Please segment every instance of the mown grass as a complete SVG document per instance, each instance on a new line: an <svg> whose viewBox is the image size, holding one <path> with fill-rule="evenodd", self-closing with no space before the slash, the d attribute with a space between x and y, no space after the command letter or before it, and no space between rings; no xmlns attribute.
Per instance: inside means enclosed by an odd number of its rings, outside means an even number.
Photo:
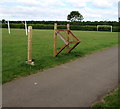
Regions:
<svg viewBox="0 0 120 109"><path fill-rule="evenodd" d="M102 100L92 105L92 108L95 109L120 109L120 95L119 97L120 92L120 88L117 89L105 96L104 96Z"/></svg>
<svg viewBox="0 0 120 109"><path fill-rule="evenodd" d="M53 57L53 31L51 30L33 30L33 59L35 63L35 65L34 66L28 65L26 64L27 56L27 37L25 34L25 30L21 29L13 29L12 28L11 33L9 36L7 29L3 29L3 44L2 48L3 56L2 65L3 71L3 80L2 78L3 83L10 81L14 79L22 76L26 76L31 74L36 73L40 70L41 71L48 68L61 64L68 62L77 58L96 51L101 49L111 47L118 44L118 37L117 32L102 32L90 31L92 32L86 31L73 31L74 34L82 41L69 55L65 53L65 50L58 55L58 57ZM63 43L62 41L58 40L58 48L60 48L60 47Z"/></svg>

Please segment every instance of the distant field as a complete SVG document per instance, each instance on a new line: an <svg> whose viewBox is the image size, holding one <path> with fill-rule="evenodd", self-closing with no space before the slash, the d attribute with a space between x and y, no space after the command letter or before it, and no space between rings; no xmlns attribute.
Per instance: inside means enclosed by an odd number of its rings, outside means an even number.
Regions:
<svg viewBox="0 0 120 109"><path fill-rule="evenodd" d="M36 73L40 70L44 70L44 69L52 67L63 63L68 62L77 58L77 57L81 57L85 55L96 51L101 49L111 47L118 44L118 37L117 32L106 32L86 31L73 31L74 34L82 41L69 55L65 53L65 50L58 55L58 57L53 57L53 31L51 30L33 30L33 57L35 64L36 65L32 66L26 64L27 54L27 37L25 34L25 30L21 29L13 29L12 28L11 33L9 36L7 29L3 29L3 45L2 49L3 55L3 83L7 82L14 79L15 78L23 76L26 76L31 74ZM58 48L60 48L60 47L63 43L62 41L58 40Z"/></svg>

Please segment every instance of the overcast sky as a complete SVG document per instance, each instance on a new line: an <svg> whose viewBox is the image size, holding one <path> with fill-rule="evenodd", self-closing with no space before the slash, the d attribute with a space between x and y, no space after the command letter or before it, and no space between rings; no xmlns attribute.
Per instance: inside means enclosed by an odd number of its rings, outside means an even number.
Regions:
<svg viewBox="0 0 120 109"><path fill-rule="evenodd" d="M45 20L45 21L49 20L53 20L57 21L61 20L62 21L66 21L67 19L67 15L72 11L78 11L83 15L84 19L84 21L103 21L107 20L114 21L118 21L118 1L120 0L0 0L0 19L13 20L38 20L40 21Z"/></svg>

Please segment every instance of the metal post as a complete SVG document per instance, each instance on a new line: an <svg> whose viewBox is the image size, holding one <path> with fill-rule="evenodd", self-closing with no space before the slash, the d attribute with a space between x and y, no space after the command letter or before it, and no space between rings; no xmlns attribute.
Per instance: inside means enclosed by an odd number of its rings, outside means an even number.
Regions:
<svg viewBox="0 0 120 109"><path fill-rule="evenodd" d="M8 20L8 31L10 35L10 25Z"/></svg>
<svg viewBox="0 0 120 109"><path fill-rule="evenodd" d="M98 25L97 27L97 32L98 30Z"/></svg>
<svg viewBox="0 0 120 109"><path fill-rule="evenodd" d="M28 35L27 30L27 24L25 20L25 25L26 35Z"/></svg>
<svg viewBox="0 0 120 109"><path fill-rule="evenodd" d="M111 33L112 31L112 25L111 27Z"/></svg>

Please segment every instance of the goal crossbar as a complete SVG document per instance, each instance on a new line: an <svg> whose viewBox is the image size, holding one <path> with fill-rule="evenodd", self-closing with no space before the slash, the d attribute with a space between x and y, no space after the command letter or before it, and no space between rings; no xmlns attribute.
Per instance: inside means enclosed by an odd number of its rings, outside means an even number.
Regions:
<svg viewBox="0 0 120 109"><path fill-rule="evenodd" d="M111 33L112 31L112 25L97 25L97 32L99 29L99 27L110 27L111 29Z"/></svg>

